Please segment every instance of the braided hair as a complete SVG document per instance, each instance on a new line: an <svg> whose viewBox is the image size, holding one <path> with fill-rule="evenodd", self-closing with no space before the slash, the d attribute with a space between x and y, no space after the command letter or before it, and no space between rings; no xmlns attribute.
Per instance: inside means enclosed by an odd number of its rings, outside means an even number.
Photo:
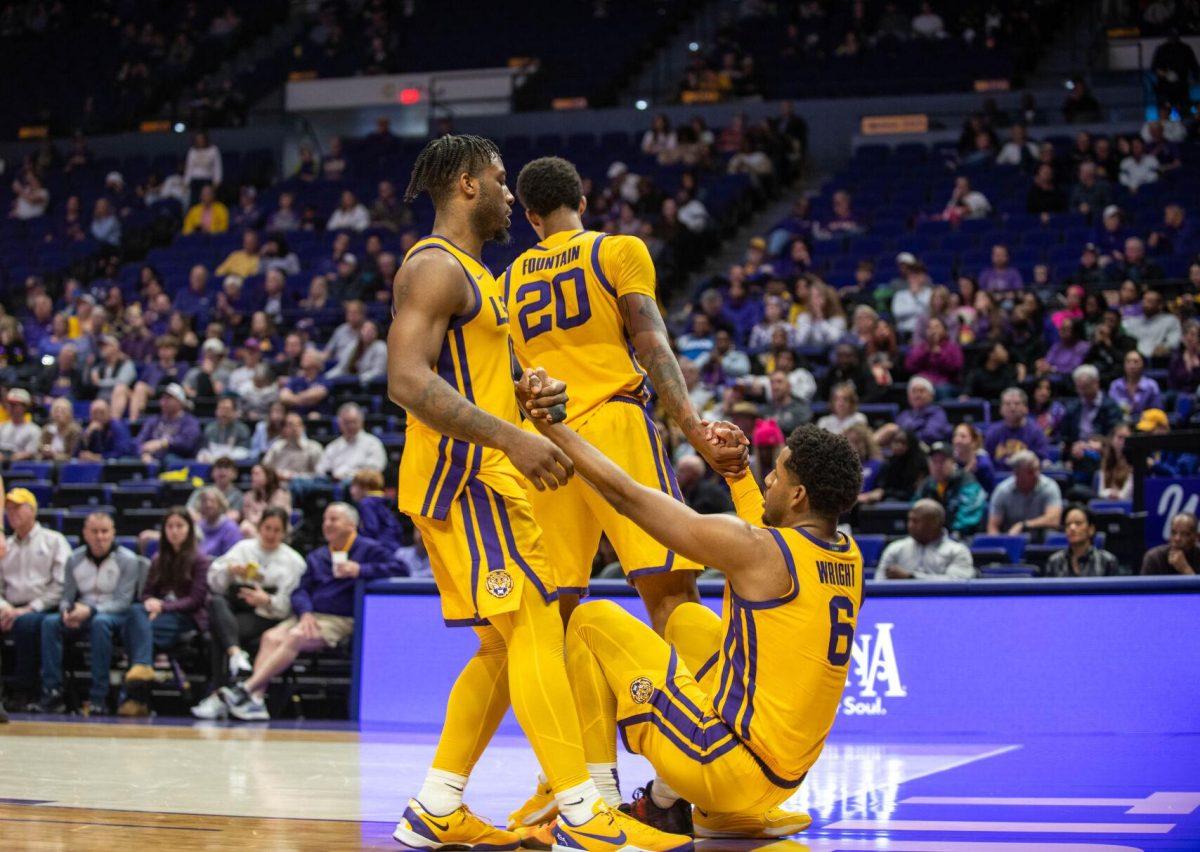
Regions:
<svg viewBox="0 0 1200 852"><path fill-rule="evenodd" d="M422 192L428 192L435 205L439 206L447 199L456 180L464 172L475 175L495 158L499 157L499 150L495 143L486 138L473 135L445 135L429 142L417 157L405 195L405 201L412 201Z"/></svg>

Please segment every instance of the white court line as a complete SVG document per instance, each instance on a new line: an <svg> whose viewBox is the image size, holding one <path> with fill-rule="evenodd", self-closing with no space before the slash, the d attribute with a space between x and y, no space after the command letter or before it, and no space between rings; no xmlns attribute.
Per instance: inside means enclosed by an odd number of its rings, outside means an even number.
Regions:
<svg viewBox="0 0 1200 852"><path fill-rule="evenodd" d="M982 821L896 820L843 820L820 827L824 830L918 831L939 832L1053 833L1090 834L1167 834L1176 826L1169 823L1143 823L1139 824Z"/></svg>

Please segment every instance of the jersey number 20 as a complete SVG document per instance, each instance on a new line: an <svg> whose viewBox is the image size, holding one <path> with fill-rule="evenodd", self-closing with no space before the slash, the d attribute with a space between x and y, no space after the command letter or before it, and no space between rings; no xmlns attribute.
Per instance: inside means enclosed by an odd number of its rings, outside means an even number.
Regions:
<svg viewBox="0 0 1200 852"><path fill-rule="evenodd" d="M549 281L539 280L526 283L517 290L516 299L519 305L518 320L524 338L527 342L555 327L565 330L577 327L587 322L591 316L591 309L588 297L584 270L575 268L560 273ZM576 313L570 314L572 306L567 300L565 291L568 286L573 286ZM532 294L534 299L526 304L525 299ZM548 310L552 300L554 304L553 310Z"/></svg>
<svg viewBox="0 0 1200 852"><path fill-rule="evenodd" d="M827 655L828 661L835 666L845 666L851 657L855 627L851 621L843 620L843 612L848 620L854 617L854 603L850 598L841 595L832 597L829 601L830 634Z"/></svg>

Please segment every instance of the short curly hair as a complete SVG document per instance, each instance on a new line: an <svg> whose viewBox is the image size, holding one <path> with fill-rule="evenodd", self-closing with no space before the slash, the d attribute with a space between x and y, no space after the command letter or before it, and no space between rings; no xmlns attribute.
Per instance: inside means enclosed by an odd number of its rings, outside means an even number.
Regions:
<svg viewBox="0 0 1200 852"><path fill-rule="evenodd" d="M798 426L787 438L786 446L792 452L784 465L806 489L810 506L815 513L833 519L848 511L855 505L862 483L862 464L857 453L843 435L830 432L811 424Z"/></svg>
<svg viewBox="0 0 1200 852"><path fill-rule="evenodd" d="M517 195L525 209L541 217L546 216L563 207L576 211L583 196L582 181L574 165L563 158L550 156L534 160L522 168L517 180Z"/></svg>

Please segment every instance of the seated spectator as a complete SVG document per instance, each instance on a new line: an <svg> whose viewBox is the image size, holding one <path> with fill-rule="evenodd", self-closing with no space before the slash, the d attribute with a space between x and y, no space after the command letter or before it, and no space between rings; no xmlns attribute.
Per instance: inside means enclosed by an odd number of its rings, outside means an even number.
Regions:
<svg viewBox="0 0 1200 852"><path fill-rule="evenodd" d="M398 513L395 509L395 501L387 498L384 493L384 480L381 472L373 470L362 470L354 475L349 488L350 497L359 512L360 520L358 531L364 536L379 542L394 553L403 546L407 538Z"/></svg>
<svg viewBox="0 0 1200 852"><path fill-rule="evenodd" d="M983 436L975 426L970 423L959 423L953 429L951 444L955 462L963 472L972 474L986 492L990 493L995 486L995 468L988 453L983 449Z"/></svg>
<svg viewBox="0 0 1200 852"><path fill-rule="evenodd" d="M1133 469L1124 453L1124 441L1132 434L1132 429L1127 423L1120 423L1112 431L1110 435L1102 440L1100 467L1098 472L1096 492L1099 499L1110 500L1132 501L1133 491Z"/></svg>
<svg viewBox="0 0 1200 852"><path fill-rule="evenodd" d="M700 514L714 514L734 511L734 506L727 487L708 474L708 467L698 455L692 453L679 458L675 465L677 479L684 502L690 507ZM414 543L419 539L419 535L414 534ZM419 574L409 572L411 576L419 576Z"/></svg>
<svg viewBox="0 0 1200 852"><path fill-rule="evenodd" d="M167 511L160 526L158 550L151 562L146 580L141 592L141 600L133 604L129 629L130 653L133 659L153 660L155 651L170 651L189 632L202 632L207 629L208 619L205 607L208 597L207 577L210 559L199 550L195 525L187 510L179 506ZM150 709L147 702L131 695L117 711L123 716L146 716Z"/></svg>
<svg viewBox="0 0 1200 852"><path fill-rule="evenodd" d="M822 240L837 239L862 233L866 230L859 222L852 208L852 202L850 194L843 190L837 190L831 198L832 214L830 218L817 226L815 233L816 238Z"/></svg>
<svg viewBox="0 0 1200 852"><path fill-rule="evenodd" d="M1033 383L1033 394L1029 402L1029 420L1048 438L1053 435L1057 435L1066 409L1061 402L1054 398L1054 384L1044 376Z"/></svg>
<svg viewBox="0 0 1200 852"><path fill-rule="evenodd" d="M709 355L702 371L706 381L716 384L723 384L740 379L750 372L750 357L733 345L733 336L727 329L721 328L713 336L713 348Z"/></svg>
<svg viewBox="0 0 1200 852"><path fill-rule="evenodd" d="M148 402L151 398L162 393L167 385L181 382L186 375L187 366L178 360L179 348L179 340L171 335L162 335L156 339L157 359L141 368L141 377L134 386L131 394L129 408L129 421L134 422L140 420Z"/></svg>
<svg viewBox="0 0 1200 852"><path fill-rule="evenodd" d="M874 439L873 433L866 424L857 424L848 428L844 434L861 461L863 481L859 494L871 491L875 488L876 481L883 465L882 455Z"/></svg>
<svg viewBox="0 0 1200 852"><path fill-rule="evenodd" d="M25 488L14 488L5 494L5 516L13 533L6 538L0 537L0 635L11 634L15 648L16 668L14 673L15 693L8 701L10 707L23 709L37 697L42 626L44 621L57 611L62 596L65 566L72 550L62 534L41 525L37 520L38 507L36 497Z"/></svg>
<svg viewBox="0 0 1200 852"><path fill-rule="evenodd" d="M917 490L915 498L932 500L944 508L950 532L959 537L971 535L984 527L988 498L986 493L972 474L961 470L954 458L952 446L944 442L937 442L928 451L928 476Z"/></svg>
<svg viewBox="0 0 1200 852"><path fill-rule="evenodd" d="M78 348L73 344L68 342L60 350L54 364L43 373L40 389L44 390L45 402L49 399L66 397L70 400L82 400L86 398L86 386L83 373L79 366Z"/></svg>
<svg viewBox="0 0 1200 852"><path fill-rule="evenodd" d="M1045 217L1049 214L1064 212L1067 208L1067 198L1063 191L1056 183L1053 166L1043 163L1037 167L1034 179L1027 193L1027 212Z"/></svg>
<svg viewBox="0 0 1200 852"><path fill-rule="evenodd" d="M326 403L329 397L329 384L320 373L324 363L320 352L308 348L301 357L299 372L290 378L280 391L279 399L291 410L303 416L316 417L326 408Z"/></svg>
<svg viewBox="0 0 1200 852"><path fill-rule="evenodd" d="M1165 205L1162 224L1151 231L1147 238L1147 246L1154 255L1169 255L1192 243L1195 238L1195 230L1190 223L1185 222L1185 209L1178 202Z"/></svg>
<svg viewBox="0 0 1200 852"><path fill-rule="evenodd" d="M29 221L44 216L49 205L50 195L34 172L28 170L23 177L19 177L12 182L13 201L10 217L22 221Z"/></svg>
<svg viewBox="0 0 1200 852"><path fill-rule="evenodd" d="M818 346L834 344L846 334L847 326L845 313L836 290L823 282L817 281L809 287L809 296L805 311L796 319L797 337L800 346Z"/></svg>
<svg viewBox="0 0 1200 852"><path fill-rule="evenodd" d="M1134 137L1130 142L1130 154L1121 160L1119 182L1132 193L1137 193L1140 188L1158 181L1162 166L1154 155L1147 153L1145 143L1140 137Z"/></svg>
<svg viewBox="0 0 1200 852"><path fill-rule="evenodd" d="M236 463L230 457L220 457L213 462L209 474L212 487L216 488L225 499L227 506L226 514L234 521L240 520L243 504L243 494L237 487L238 469ZM201 501L204 491L203 487L193 491L189 497L185 507L194 521L201 518Z"/></svg>
<svg viewBox="0 0 1200 852"><path fill-rule="evenodd" d="M300 219L295 209L295 194L291 192L283 192L278 196L278 208L267 217L266 228L269 232L286 232L300 229Z"/></svg>
<svg viewBox="0 0 1200 852"><path fill-rule="evenodd" d="M1100 105L1088 86L1081 78L1077 77L1068 82L1068 93L1064 101L1062 109L1064 120L1068 123L1083 123L1099 121L1102 113Z"/></svg>
<svg viewBox="0 0 1200 852"><path fill-rule="evenodd" d="M911 342L916 343L925 338L929 322L934 319L942 321L946 339L958 341L960 334L960 322L953 303L953 298L948 287L941 285L931 287L929 303L925 312L919 315L913 329ZM870 351L878 335L877 330L868 346ZM881 326L878 322L875 328L886 327L886 322ZM892 349L888 354L895 355L896 351Z"/></svg>
<svg viewBox="0 0 1200 852"><path fill-rule="evenodd" d="M228 276L233 275L244 278L259 274L261 263L260 252L261 248L259 235L256 231L249 229L243 233L241 248L230 253L215 271L218 276Z"/></svg>
<svg viewBox="0 0 1200 852"><path fill-rule="evenodd" d="M1026 127L1022 124L1016 124L1012 126L1010 139L1002 145L995 161L997 165L1008 165L1017 166L1027 172L1031 170L1037 158L1038 150L1036 144L1029 140Z"/></svg>
<svg viewBox="0 0 1200 852"><path fill-rule="evenodd" d="M963 353L961 348L948 334L946 324L941 318L931 317L926 325L924 337L910 349L905 361L906 369L911 373L925 378L936 386L942 386L948 389L955 387L960 383L963 363Z"/></svg>
<svg viewBox="0 0 1200 852"><path fill-rule="evenodd" d="M1100 390L1100 374L1096 367L1088 363L1075 368L1070 376L1075 384L1075 399L1068 401L1057 432L1071 457L1081 457L1086 447L1076 444L1109 434L1123 418L1124 414L1118 404Z"/></svg>
<svg viewBox="0 0 1200 852"><path fill-rule="evenodd" d="M73 407L70 400L61 397L54 400L50 408L50 421L41 429L38 457L46 460L65 461L73 458L80 443L83 431L79 423L75 420ZM3 446L5 426L10 424L0 425L0 446Z"/></svg>
<svg viewBox="0 0 1200 852"><path fill-rule="evenodd" d="M780 369L769 374L769 400L760 406L759 413L762 418L774 420L785 436L797 427L811 421L813 412L806 401L793 396L788 374Z"/></svg>
<svg viewBox="0 0 1200 852"><path fill-rule="evenodd" d="M130 400L132 389L137 380L137 368L121 349L120 342L116 337L107 334L100 337L99 342L100 359L90 372L89 377L98 398L110 401L113 411L113 416L119 419L123 417Z"/></svg>
<svg viewBox="0 0 1200 852"><path fill-rule="evenodd" d="M1200 571L1200 549L1197 545L1197 518L1195 514L1186 512L1179 512L1172 519L1170 525L1170 534L1167 543L1152 548L1145 553L1141 567L1141 575L1194 575Z"/></svg>
<svg viewBox="0 0 1200 852"><path fill-rule="evenodd" d="M340 363L359 345L361 328L367 320L366 307L364 303L356 298L345 302L344 309L344 321L337 326L324 347L320 352L323 358Z"/></svg>
<svg viewBox="0 0 1200 852"><path fill-rule="evenodd" d="M902 334L911 334L914 330L918 319L927 313L932 295L928 274L923 266L913 258L911 263L905 263L901 266L905 287L894 293L891 302L891 312L896 330ZM906 258L903 253L900 258Z"/></svg>
<svg viewBox="0 0 1200 852"><path fill-rule="evenodd" d="M913 34L919 38L932 39L942 39L946 37L945 26L943 20L933 9L932 4L926 0L921 3L919 12L912 20L911 25Z"/></svg>
<svg viewBox="0 0 1200 852"><path fill-rule="evenodd" d="M859 495L859 503L873 503L883 500L908 502L912 500L927 472L927 460L917 435L910 430L897 432L890 440L890 453L883 464L874 488Z"/></svg>
<svg viewBox="0 0 1200 852"><path fill-rule="evenodd" d="M330 139L328 154L322 159L321 170L324 179L330 181L340 181L344 176L348 166L343 150L343 144L340 137L335 136Z"/></svg>
<svg viewBox="0 0 1200 852"><path fill-rule="evenodd" d="M913 431L919 440L928 444L947 439L950 435L951 428L944 410L934 403L935 393L933 385L928 379L919 376L915 376L909 380L907 387L907 396L909 407L901 412L894 423L884 425L876 434L876 438L883 446L898 431Z"/></svg>
<svg viewBox="0 0 1200 852"><path fill-rule="evenodd" d="M387 342L380 339L378 326L372 320L365 320L360 327L355 345L344 354L342 359L325 374L325 378L355 377L363 385L385 379L387 372Z"/></svg>
<svg viewBox="0 0 1200 852"><path fill-rule="evenodd" d="M1178 318L1163 309L1163 297L1157 290L1147 290L1142 296L1140 316L1135 315L1126 317L1123 322L1124 331L1136 341L1138 351L1145 357L1164 357L1170 355L1179 347L1182 336L1182 328Z"/></svg>
<svg viewBox="0 0 1200 852"><path fill-rule="evenodd" d="M1045 355L1034 367L1039 374L1050 374L1058 376L1068 376L1083 362L1091 348L1091 342L1079 334L1077 320L1066 318L1061 321L1059 338L1050 346Z"/></svg>
<svg viewBox="0 0 1200 852"><path fill-rule="evenodd" d="M200 192L198 201L186 214L183 225L182 234L187 235L197 232L208 234L218 234L225 233L229 226L229 213L227 207L217 199L212 186L205 186Z"/></svg>
<svg viewBox="0 0 1200 852"><path fill-rule="evenodd" d="M190 459L194 458L199 448L201 438L199 422L190 412L192 404L183 388L177 384L169 384L160 396L161 413L147 418L140 431L137 440L137 451L147 463L155 460Z"/></svg>
<svg viewBox="0 0 1200 852"><path fill-rule="evenodd" d="M1128 419L1135 420L1147 409L1159 409L1163 408L1160 388L1156 381L1144 376L1145 360L1140 351L1134 350L1125 354L1123 376L1113 381L1109 386L1108 395L1121 408Z"/></svg>
<svg viewBox="0 0 1200 852"><path fill-rule="evenodd" d="M41 625L41 660L42 694L37 710L44 714L64 714L67 710L63 690L63 644L65 636L87 635L90 643L91 683L88 700L81 709L84 716L108 716L107 702L110 686L114 634L120 632L131 661L126 683L143 683L153 680L152 657L139 657L140 649L131 640L131 608L143 578L143 559L126 547L114 546L115 528L113 520L107 513L96 512L88 515L83 528L84 544L71 553L65 564L63 590L58 612L46 618Z"/></svg>
<svg viewBox="0 0 1200 852"><path fill-rule="evenodd" d="M0 460L8 461L33 459L38 457L42 436L42 428L32 421L28 414L32 404L32 395L23 388L12 388L6 394L4 407L7 417L0 425Z"/></svg>
<svg viewBox="0 0 1200 852"><path fill-rule="evenodd" d="M1168 380L1171 389L1185 393L1194 393L1200 386L1200 321L1191 318L1183 327L1182 336L1182 347L1172 355L1169 367Z"/></svg>
<svg viewBox="0 0 1200 852"><path fill-rule="evenodd" d="M263 464L273 468L284 483L288 483L294 478L310 478L315 475L323 453L322 445L306 436L303 419L297 413L287 413L284 425L279 438L272 443L262 459Z"/></svg>
<svg viewBox="0 0 1200 852"><path fill-rule="evenodd" d="M1068 204L1068 209L1090 218L1107 207L1112 203L1112 187L1108 180L1099 175L1096 164L1091 161L1083 161L1078 168L1078 181L1071 189Z"/></svg>
<svg viewBox="0 0 1200 852"><path fill-rule="evenodd" d="M954 223L966 220L987 218L992 212L992 206L987 196L973 187L968 176L956 176L951 196L938 218Z"/></svg>
<svg viewBox="0 0 1200 852"><path fill-rule="evenodd" d="M273 370L266 364L259 364L254 373L253 384L248 388L243 388L240 397L246 417L260 426L267 416L272 406L278 404L286 411L279 401L279 389ZM264 453L269 440L260 449L252 435L251 448L251 455L256 457Z"/></svg>
<svg viewBox="0 0 1200 852"><path fill-rule="evenodd" d="M112 417L111 409L107 401L100 399L92 401L89 412L89 421L81 437L78 456L80 460L93 462L132 456L136 455L136 446L125 423Z"/></svg>
<svg viewBox="0 0 1200 852"><path fill-rule="evenodd" d="M214 559L220 557L242 539L236 516L231 517L230 504L221 489L215 486L207 486L198 490L196 520L197 531L200 538L199 550L205 555ZM238 498L242 497L239 491Z"/></svg>
<svg viewBox="0 0 1200 852"><path fill-rule="evenodd" d="M96 200L94 207L90 230L91 237L101 243L114 247L120 247L122 232L121 223L112 208L111 204L107 198L101 197Z"/></svg>
<svg viewBox="0 0 1200 852"><path fill-rule="evenodd" d="M350 402L339 407L337 418L340 435L326 446L317 465L317 474L342 482L348 481L360 470L374 470L381 473L387 463L386 451L380 439L364 429L364 417L361 409L356 403Z"/></svg>
<svg viewBox="0 0 1200 852"><path fill-rule="evenodd" d="M412 214L410 209L403 203L391 182L386 180L379 183L377 196L370 209L370 227L384 228L396 234L412 221Z"/></svg>
<svg viewBox="0 0 1200 852"><path fill-rule="evenodd" d="M1019 371L1010 361L1008 350L1002 342L996 341L991 344L981 364L969 371L966 378L965 397L992 400L998 399L1005 389L1014 385L1020 380Z"/></svg>
<svg viewBox="0 0 1200 852"><path fill-rule="evenodd" d="M1012 457L1031 450L1039 460L1049 456L1049 446L1046 435L1029 417L1028 397L1024 391L1016 387L1011 387L1002 393L1000 401L1000 421L990 425L985 434L984 445L998 469L1008 469Z"/></svg>
<svg viewBox="0 0 1200 852"><path fill-rule="evenodd" d="M335 502L325 508L322 529L326 544L308 555L304 574L291 596L292 616L263 634L259 653L251 676L238 686L221 688L218 693L233 717L245 721L270 719L264 700L271 679L288 669L300 653L334 648L351 637L354 629L353 621L355 586L357 580L383 579L400 573L404 567L394 559L392 550L358 532L359 513L347 503Z"/></svg>
<svg viewBox="0 0 1200 852"><path fill-rule="evenodd" d="M978 277L978 283L981 289L995 293L1008 293L1021 290L1025 286L1020 272L1009 265L1010 259L1008 248L1002 244L997 244L992 247L992 266L981 271Z"/></svg>
<svg viewBox="0 0 1200 852"><path fill-rule="evenodd" d="M908 514L908 536L890 544L884 549L875 573L875 580L893 580L912 579L953 581L973 579L976 575L971 552L965 545L950 538L945 528L946 512L939 502L922 498L913 505Z"/></svg>
<svg viewBox="0 0 1200 852"><path fill-rule="evenodd" d="M257 189L251 185L244 185L239 188L238 204L232 213L231 226L240 230L256 230L263 226L264 214L262 207L258 204Z"/></svg>
<svg viewBox="0 0 1200 852"><path fill-rule="evenodd" d="M256 425L251 443L252 454L256 457L260 457L265 454L275 440L282 436L288 410L283 404L276 399L269 403L265 414Z"/></svg>
<svg viewBox="0 0 1200 852"><path fill-rule="evenodd" d="M1125 240L1123 254L1118 263L1111 264L1108 271L1111 276L1123 281L1131 281L1138 285L1142 285L1161 280L1166 277L1161 267L1156 263L1146 257L1145 246L1142 240L1136 237L1130 237Z"/></svg>
<svg viewBox="0 0 1200 852"><path fill-rule="evenodd" d="M1033 452L1026 450L1009 457L1008 461L1013 474L998 485L992 494L989 506L988 533L1017 535L1025 532L1059 528L1062 514L1062 497L1057 483L1041 472L1039 459Z"/></svg>
<svg viewBox="0 0 1200 852"><path fill-rule="evenodd" d="M250 675L253 669L247 649L253 647L264 633L292 615L291 594L296 589L305 570L304 558L284 542L289 526L288 514L280 508L270 507L263 511L256 537L242 540L221 557L213 561L208 573L209 598L208 611L213 640L214 662L213 670L216 684L228 684ZM227 714L219 697L215 691L191 710L194 716L205 719L224 718Z"/></svg>
<svg viewBox="0 0 1200 852"><path fill-rule="evenodd" d="M1115 576L1123 573L1116 557L1111 553L1094 545L1096 530L1092 514L1086 507L1077 505L1068 508L1064 517L1064 529L1067 540L1067 547L1050 555L1043 571L1043 577L1088 577Z"/></svg>
<svg viewBox="0 0 1200 852"><path fill-rule="evenodd" d="M348 230L359 232L365 231L370 225L370 217L366 207L359 202L353 192L346 190L341 195L339 205L328 220L326 227L327 231Z"/></svg>
<svg viewBox="0 0 1200 852"><path fill-rule="evenodd" d="M1178 478L1195 475L1200 464L1200 456L1193 453L1172 450L1153 452L1148 459L1150 476ZM1168 435L1171 431L1169 416L1161 409L1147 408L1136 422L1135 430L1139 433L1154 435Z"/></svg>
<svg viewBox="0 0 1200 852"><path fill-rule="evenodd" d="M841 343L834 348L833 364L817 384L816 395L821 398L830 398L834 386L847 382L853 385L861 401L872 402L882 395L884 389L879 386L868 368L863 365L861 354L857 348L851 344Z"/></svg>
<svg viewBox="0 0 1200 852"><path fill-rule="evenodd" d="M818 427L837 434L843 434L851 427L858 424L867 425L867 419L863 413L858 410L858 396L853 384L849 383L843 383L834 387L830 400L830 413L818 419L817 423Z"/></svg>
<svg viewBox="0 0 1200 852"><path fill-rule="evenodd" d="M243 537L250 538L256 535L259 523L265 510L272 507L281 508L290 516L292 509L292 500L290 490L283 485L273 468L262 464L256 464L251 470L250 480L251 486L242 496L242 521L241 528Z"/></svg>
<svg viewBox="0 0 1200 852"><path fill-rule="evenodd" d="M248 426L239 419L239 412L236 398L229 393L220 397L217 403L214 420L205 426L202 434L201 447L197 454L197 459L202 462L213 462L218 459L225 458L232 461L242 460L250 457L251 432Z"/></svg>

